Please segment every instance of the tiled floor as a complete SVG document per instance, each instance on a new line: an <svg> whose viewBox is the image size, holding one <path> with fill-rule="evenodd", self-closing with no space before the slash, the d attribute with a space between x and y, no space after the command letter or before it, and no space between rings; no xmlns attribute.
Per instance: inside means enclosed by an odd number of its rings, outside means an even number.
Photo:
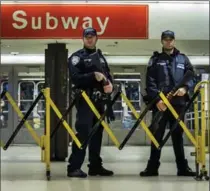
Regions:
<svg viewBox="0 0 210 191"><path fill-rule="evenodd" d="M174 163L174 155L171 147L164 148L162 158L162 164L160 170L160 177L144 178L139 177L139 172L145 168L146 163L149 153L149 147L127 147L122 151L118 151L117 149L110 147L103 147L102 152L102 156L105 162L104 166L115 171L115 176L111 177L89 177L86 179L71 179L66 177L66 167L67 163L51 163L51 173L52 177L50 182L46 181L45 174L45 165L40 162L40 155L39 148L35 147L12 147L5 151L1 151L1 191L60 191L58 190L67 191L115 191L128 191L130 190L135 191L139 190L146 191L205 191L209 190L209 182L206 181L198 182L191 178L176 177L176 167ZM189 153L194 150L188 147L186 150L186 156L190 162L190 166L194 169L194 158ZM84 164L83 169L87 172L87 165Z"/></svg>

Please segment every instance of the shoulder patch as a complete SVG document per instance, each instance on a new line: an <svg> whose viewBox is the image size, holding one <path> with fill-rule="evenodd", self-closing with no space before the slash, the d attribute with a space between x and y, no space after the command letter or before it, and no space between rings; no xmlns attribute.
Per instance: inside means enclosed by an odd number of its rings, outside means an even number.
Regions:
<svg viewBox="0 0 210 191"><path fill-rule="evenodd" d="M100 58L100 62L102 63L106 63L105 62L103 58Z"/></svg>
<svg viewBox="0 0 210 191"><path fill-rule="evenodd" d="M75 65L79 63L80 59L81 58L77 56L73 56L71 59L72 64Z"/></svg>

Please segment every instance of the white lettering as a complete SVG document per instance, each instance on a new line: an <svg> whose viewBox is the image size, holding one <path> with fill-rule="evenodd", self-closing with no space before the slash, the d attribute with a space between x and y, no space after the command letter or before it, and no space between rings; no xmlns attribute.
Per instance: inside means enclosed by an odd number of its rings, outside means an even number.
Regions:
<svg viewBox="0 0 210 191"><path fill-rule="evenodd" d="M37 26L36 23L36 18L34 17L32 17L32 29L37 30L37 29L41 29L41 17L38 17L37 20Z"/></svg>
<svg viewBox="0 0 210 191"><path fill-rule="evenodd" d="M78 24L79 18L80 17L76 17L73 21L73 18L72 17L68 17L67 22L66 19L63 17L61 17L61 18L63 25L64 29L66 29L71 28L69 26L70 24L72 29L76 29Z"/></svg>
<svg viewBox="0 0 210 191"><path fill-rule="evenodd" d="M36 17L27 17L27 13L22 10L18 10L14 12L12 16L13 20L12 26L16 29L23 29L27 27L28 26L28 22L31 23L31 29L35 30L39 30L43 29L43 27L42 22L46 22L46 29L51 30L56 30L59 25L63 27L64 30L71 29L75 30L78 29L79 21L80 18L82 22L81 24L83 29L90 28L88 27L93 27L93 23L99 26L98 34L100 35L104 34L107 27L109 21L109 17L105 17L105 20L100 17L93 18L89 17L82 17L84 18L76 17L62 17L58 18L54 16L52 16L50 12L46 12L45 18L40 16ZM45 21L43 20L46 19Z"/></svg>
<svg viewBox="0 0 210 191"><path fill-rule="evenodd" d="M104 33L109 20L109 17L106 17L104 23L104 25L102 22L100 17L96 17L96 19L98 22L99 26L101 30L102 31L98 31L97 34L102 35Z"/></svg>
<svg viewBox="0 0 210 191"><path fill-rule="evenodd" d="M46 29L48 29L53 30L57 28L58 24L58 22L57 18L56 18L52 16L51 17L49 12L47 12L46 15ZM54 26L50 25L50 22L51 20L54 21Z"/></svg>
<svg viewBox="0 0 210 191"><path fill-rule="evenodd" d="M13 27L16 29L24 29L27 25L28 24L26 19L22 18L21 18L17 15L26 16L27 16L26 12L22 11L23 10L19 10L14 12L12 18L13 16L13 20L18 22L23 23L21 25L14 22L13 24L12 22Z"/></svg>
<svg viewBox="0 0 210 191"><path fill-rule="evenodd" d="M84 24L82 25L83 29L85 29L91 27L92 27L92 19L89 17L85 17L84 16L83 21L86 21L82 23Z"/></svg>

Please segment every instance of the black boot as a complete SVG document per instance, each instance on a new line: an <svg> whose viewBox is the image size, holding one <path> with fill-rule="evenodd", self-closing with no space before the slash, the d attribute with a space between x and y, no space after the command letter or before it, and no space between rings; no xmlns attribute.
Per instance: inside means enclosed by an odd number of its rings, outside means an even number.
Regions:
<svg viewBox="0 0 210 191"><path fill-rule="evenodd" d="M67 168L67 176L70 177L82 178L86 178L87 176L88 175L79 168L76 169L72 167L73 166L69 164Z"/></svg>
<svg viewBox="0 0 210 191"><path fill-rule="evenodd" d="M87 176L87 174L80 169L75 169L77 170L69 171L68 170L67 176L70 177L82 178L86 178Z"/></svg>
<svg viewBox="0 0 210 191"><path fill-rule="evenodd" d="M88 165L89 169L88 175L91 176L98 176L96 175L103 176L111 176L115 174L111 171L106 169L102 166L97 166L99 167L95 166Z"/></svg>
<svg viewBox="0 0 210 191"><path fill-rule="evenodd" d="M149 159L146 169L144 171L140 172L140 176L145 177L153 176L157 176L159 175L158 171L159 165L160 167L160 162L155 162L155 163L150 161Z"/></svg>
<svg viewBox="0 0 210 191"><path fill-rule="evenodd" d="M191 171L193 170L188 166L188 164L187 160L183 160L185 161L181 163L177 162L177 167L178 169L177 176L191 176L189 177L193 176L192 177L196 176L196 172Z"/></svg>

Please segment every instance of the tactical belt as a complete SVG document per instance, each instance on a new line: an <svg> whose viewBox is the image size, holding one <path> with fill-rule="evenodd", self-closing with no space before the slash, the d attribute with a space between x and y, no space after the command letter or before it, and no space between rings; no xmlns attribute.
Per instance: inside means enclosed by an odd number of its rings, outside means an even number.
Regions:
<svg viewBox="0 0 210 191"><path fill-rule="evenodd" d="M95 88L93 89L88 89L84 90L90 98L91 100L95 102L98 101L107 101L108 99L108 95L103 92L102 92L99 90ZM75 96L77 96L77 92L81 91L80 90L76 88L73 90L75 94Z"/></svg>

